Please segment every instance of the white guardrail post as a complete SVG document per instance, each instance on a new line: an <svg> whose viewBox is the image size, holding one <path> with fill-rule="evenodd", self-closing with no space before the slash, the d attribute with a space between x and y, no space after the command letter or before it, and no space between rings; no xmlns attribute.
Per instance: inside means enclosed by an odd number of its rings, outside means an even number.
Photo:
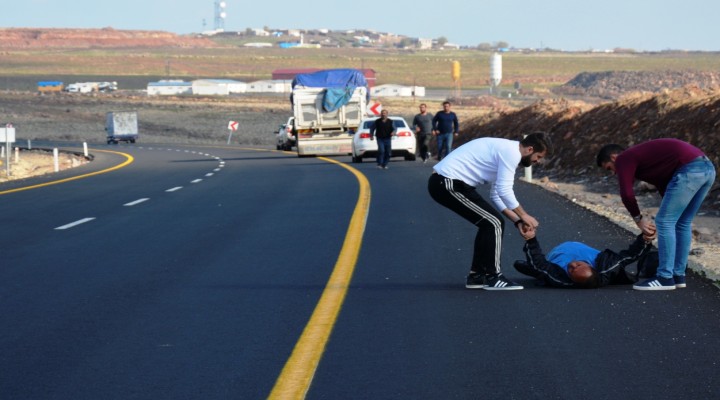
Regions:
<svg viewBox="0 0 720 400"><path fill-rule="evenodd" d="M59 172L59 162L58 155L59 157L58 149L54 147L53 152L54 168L54 172Z"/></svg>

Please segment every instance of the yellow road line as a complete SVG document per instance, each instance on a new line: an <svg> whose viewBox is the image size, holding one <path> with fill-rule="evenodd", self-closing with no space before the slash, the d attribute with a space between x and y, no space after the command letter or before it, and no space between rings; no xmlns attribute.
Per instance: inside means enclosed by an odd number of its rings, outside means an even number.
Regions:
<svg viewBox="0 0 720 400"><path fill-rule="evenodd" d="M35 185L17 188L0 192L1 195L33 189L62 183L84 178L109 172L126 166L133 162L134 158L130 154L113 151L95 149L92 151L99 152L114 153L126 157L126 161L113 167L99 171L67 178Z"/></svg>
<svg viewBox="0 0 720 400"><path fill-rule="evenodd" d="M334 268L321 297L311 317L293 351L276 382L268 399L304 399L310 386L316 370L342 306L356 265L361 246L369 208L371 195L369 182L365 176L355 169L338 161L323 157L317 158L337 164L353 173L359 182L360 190L358 199L346 235L343 245Z"/></svg>

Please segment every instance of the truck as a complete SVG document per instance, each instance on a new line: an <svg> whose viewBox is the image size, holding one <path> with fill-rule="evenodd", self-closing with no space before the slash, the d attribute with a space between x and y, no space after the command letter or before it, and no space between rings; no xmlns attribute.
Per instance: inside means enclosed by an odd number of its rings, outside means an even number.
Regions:
<svg viewBox="0 0 720 400"><path fill-rule="evenodd" d="M105 128L107 135L107 144L116 144L121 141L135 143L138 137L138 128L137 111L113 111L106 114L106 124Z"/></svg>
<svg viewBox="0 0 720 400"><path fill-rule="evenodd" d="M332 69L296 75L292 82L291 100L293 116L292 132L295 138L298 157L322 155L349 155L352 151L352 138L365 114L369 97L368 83L361 71L354 69Z"/></svg>
<svg viewBox="0 0 720 400"><path fill-rule="evenodd" d="M37 86L38 92L42 94L44 93L61 92L64 86L62 81L39 81Z"/></svg>

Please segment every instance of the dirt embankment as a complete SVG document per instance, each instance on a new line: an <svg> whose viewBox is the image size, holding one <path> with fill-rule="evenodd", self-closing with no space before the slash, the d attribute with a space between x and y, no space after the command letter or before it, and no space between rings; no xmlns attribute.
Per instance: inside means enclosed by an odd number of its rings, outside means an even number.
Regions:
<svg viewBox="0 0 720 400"><path fill-rule="evenodd" d="M0 42L3 48L9 49L44 48L52 49L57 48L100 48L175 47L218 47L216 43L206 38L187 36L182 36L172 33L160 31L144 31L116 30L112 28L92 29L60 29L38 28L0 28Z"/></svg>
<svg viewBox="0 0 720 400"><path fill-rule="evenodd" d="M553 89L554 93L561 95L580 96L594 96L605 99L616 99L629 93L638 92L657 93L669 90L682 88L690 85L702 88L717 88L720 83L720 72L681 70L668 70L666 71L624 71L584 72L579 74L567 83Z"/></svg>
<svg viewBox="0 0 720 400"><path fill-rule="evenodd" d="M499 112L494 118L481 117L464 123L464 134L458 144L477 137L492 136L518 139L521 134L537 131L549 132L555 148L554 155L538 170L558 179L595 179L607 176L595 164L595 155L604 144L613 143L629 146L649 140L664 137L678 138L694 145L703 150L716 166L720 164L720 91L690 86L658 94L639 94L593 107L585 103L558 99L543 100L523 109ZM720 178L718 178L706 203L720 211Z"/></svg>

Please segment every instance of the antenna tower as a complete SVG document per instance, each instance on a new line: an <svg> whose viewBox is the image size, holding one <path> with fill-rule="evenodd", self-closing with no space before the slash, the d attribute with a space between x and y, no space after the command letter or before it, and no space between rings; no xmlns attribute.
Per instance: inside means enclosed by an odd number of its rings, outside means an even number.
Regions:
<svg viewBox="0 0 720 400"><path fill-rule="evenodd" d="M226 9L226 1L216 0L214 4L215 13L214 14L214 27L215 31L222 32L225 28L224 24L226 16L225 7Z"/></svg>

